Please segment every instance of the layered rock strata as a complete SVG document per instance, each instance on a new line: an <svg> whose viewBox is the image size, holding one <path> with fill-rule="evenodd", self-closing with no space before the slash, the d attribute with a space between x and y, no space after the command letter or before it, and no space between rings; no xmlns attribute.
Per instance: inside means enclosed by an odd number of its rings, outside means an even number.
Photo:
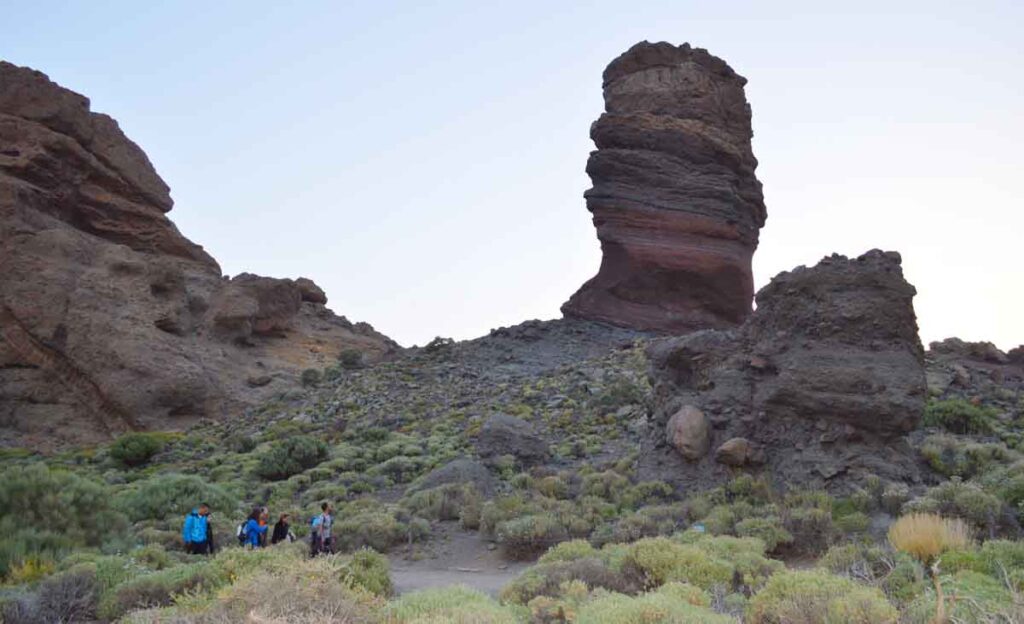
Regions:
<svg viewBox="0 0 1024 624"><path fill-rule="evenodd" d="M757 294L757 311L737 330L709 330L653 342L649 350L655 407L646 452L641 453L644 478L661 478L687 486L725 481L738 468L765 472L782 485L842 487L845 482L862 482L869 474L891 481L916 481L920 470L904 436L918 425L926 397L924 362L912 302L916 290L903 279L899 254L874 250L856 259L832 255L811 268L801 267L777 276ZM710 424L710 442L698 457L678 452L675 439L666 436L665 424L694 409L704 413Z"/></svg>
<svg viewBox="0 0 1024 624"><path fill-rule="evenodd" d="M610 63L604 73L603 89L606 112L592 125L591 136L598 150L592 152L586 168L594 186L584 194L601 244L602 260L598 274L582 286L562 308L563 314L638 329L675 333L740 325L750 313L753 293L752 259L766 215L760 183L755 176L756 161L751 150L751 112L744 93L745 80L720 59L697 47L641 42Z"/></svg>
<svg viewBox="0 0 1024 624"><path fill-rule="evenodd" d="M283 280L244 274L228 280L210 254L183 236L165 214L174 206L168 188L140 148L123 134L113 118L90 111L89 99L56 85L41 73L0 61L0 367L0 443L45 448L67 442L99 441L123 430L141 428L180 428L202 417L227 417L291 385L304 368L330 365L341 350L351 348L364 352L370 361L388 356L397 345L365 324L353 324L327 310L325 293L309 280Z"/></svg>

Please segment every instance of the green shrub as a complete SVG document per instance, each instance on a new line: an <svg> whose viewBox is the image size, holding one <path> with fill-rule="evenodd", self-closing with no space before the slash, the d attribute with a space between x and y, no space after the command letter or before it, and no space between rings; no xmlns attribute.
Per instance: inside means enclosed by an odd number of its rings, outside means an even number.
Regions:
<svg viewBox="0 0 1024 624"><path fill-rule="evenodd" d="M564 562L596 556L598 551L586 540L576 539L557 544L553 546L538 559L538 563L543 563Z"/></svg>
<svg viewBox="0 0 1024 624"><path fill-rule="evenodd" d="M845 535L856 535L866 533L870 527L871 520L866 514L859 512L856 512L836 518L834 523L836 530Z"/></svg>
<svg viewBox="0 0 1024 624"><path fill-rule="evenodd" d="M818 571L785 571L772 576L763 589L754 595L746 611L747 621L753 624L780 624L796 622L807 624L871 624L896 623L899 614L878 589L863 586L849 579Z"/></svg>
<svg viewBox="0 0 1024 624"><path fill-rule="evenodd" d="M514 613L481 592L460 586L423 590L404 595L391 603L386 610L387 621L397 624L515 624L518 620Z"/></svg>
<svg viewBox="0 0 1024 624"><path fill-rule="evenodd" d="M956 434L984 434L992 432L995 419L999 412L991 407L975 405L968 401L961 399L948 399L946 400L931 400L926 404L923 421L924 425L930 427L939 427Z"/></svg>
<svg viewBox="0 0 1024 624"><path fill-rule="evenodd" d="M962 481L955 478L927 490L923 496L910 501L903 506L903 513L930 513L961 518L967 521L984 534L993 529L1001 513L1002 503L996 496L989 494L976 484Z"/></svg>
<svg viewBox="0 0 1024 624"><path fill-rule="evenodd" d="M699 606L692 603L692 594L683 593L678 584L669 584L656 591L634 597L613 594L600 596L582 605L575 621L579 624L732 624L736 621L728 616L718 614L704 606Z"/></svg>
<svg viewBox="0 0 1024 624"><path fill-rule="evenodd" d="M1013 459L1019 458L1018 454L1008 449L1002 444L980 443L949 435L934 435L926 438L921 447L920 452L934 470L947 477L956 476L967 479L981 474L997 466L1004 464Z"/></svg>
<svg viewBox="0 0 1024 624"><path fill-rule="evenodd" d="M408 521L401 520L389 509L379 506L360 507L354 504L344 509L334 524L334 536L338 549L345 551L352 551L362 548L371 548L379 552L386 552L392 547L404 543L420 541L429 533L429 526L425 521L415 519Z"/></svg>
<svg viewBox="0 0 1024 624"><path fill-rule="evenodd" d="M387 558L373 550L362 548L354 553L342 569L343 579L352 586L360 587L376 595L384 597L390 596L394 590L390 576L389 565Z"/></svg>
<svg viewBox="0 0 1024 624"><path fill-rule="evenodd" d="M497 542L503 546L506 555L514 559L528 559L545 550L557 543L568 539L568 534L561 522L551 515L542 513L529 515L508 520L499 523L496 528Z"/></svg>
<svg viewBox="0 0 1024 624"><path fill-rule="evenodd" d="M111 620L115 619L133 610L171 604L175 595L207 585L212 588L224 583L226 579L215 577L207 562L178 566L164 570L134 577L117 586L113 591L109 599L100 604L100 617Z"/></svg>
<svg viewBox="0 0 1024 624"><path fill-rule="evenodd" d="M313 387L319 385L322 379L322 374L320 370L312 368L309 368L302 371L300 378L301 384L305 387Z"/></svg>
<svg viewBox="0 0 1024 624"><path fill-rule="evenodd" d="M258 457L258 462L254 471L257 476L267 480L282 480L316 466L327 458L328 450L326 443L319 439L306 435L297 435L286 439L273 442L269 449L262 452Z"/></svg>
<svg viewBox="0 0 1024 624"><path fill-rule="evenodd" d="M364 364L363 354L359 350L350 348L348 349L344 349L339 353L338 360L339 363L342 368L350 370L362 368Z"/></svg>
<svg viewBox="0 0 1024 624"><path fill-rule="evenodd" d="M474 486L467 484L448 484L437 487L413 493L403 501L403 505L412 513L421 517L434 520L448 521L459 520L464 517L470 518L473 513L466 513L467 507L474 507L478 510L482 504L482 498ZM479 510L475 515L479 517Z"/></svg>
<svg viewBox="0 0 1024 624"><path fill-rule="evenodd" d="M0 543L0 576L6 576L13 565L29 560L53 560L77 546L98 547L123 535L127 527L127 519L111 505L111 494L105 486L68 472L52 470L40 463L21 466L14 466L0 470L0 533L4 536Z"/></svg>
<svg viewBox="0 0 1024 624"><path fill-rule="evenodd" d="M131 432L120 436L112 443L109 451L111 458L125 466L136 467L145 464L154 456L165 448L171 436L162 432Z"/></svg>
<svg viewBox="0 0 1024 624"><path fill-rule="evenodd" d="M117 505L135 522L143 520L161 520L182 517L201 503L206 502L214 511L229 515L237 511L238 501L224 489L199 476L170 473L153 476L134 484L132 488L117 497Z"/></svg>
<svg viewBox="0 0 1024 624"><path fill-rule="evenodd" d="M732 589L745 592L754 591L763 586L769 577L785 567L781 562L765 557L766 547L762 540L754 537L710 536L692 531L687 531L676 535L673 539L693 545L704 552L710 557L728 564L732 570Z"/></svg>
<svg viewBox="0 0 1024 624"><path fill-rule="evenodd" d="M788 508L785 513L784 526L793 537L792 546L800 552L811 553L823 552L834 540L837 532L833 522L831 510L817 506L813 507L804 507Z"/></svg>
<svg viewBox="0 0 1024 624"><path fill-rule="evenodd" d="M45 580L30 594L21 596L7 602L0 601L0 615L3 621L13 624L24 622L57 622L61 623L86 622L95 620L99 597L99 589L94 568L87 565L80 565L70 570Z"/></svg>
<svg viewBox="0 0 1024 624"><path fill-rule="evenodd" d="M793 542L793 536L782 526L781 522L776 516L762 518L749 518L736 523L735 528L737 536L744 537L755 537L761 539L769 552L774 550L780 545Z"/></svg>
<svg viewBox="0 0 1024 624"><path fill-rule="evenodd" d="M905 553L896 552L882 546L857 543L849 543L831 547L819 560L818 565L833 573L867 582L881 589L893 601L898 604L904 604L916 597L925 589L925 572L921 564Z"/></svg>
<svg viewBox="0 0 1024 624"><path fill-rule="evenodd" d="M941 576L941 582L945 596L946 611L950 622L969 624L987 624L995 622L1024 622L1024 608L1002 582L994 578L977 572L965 570L952 575ZM936 596L934 590L929 588L917 597L905 610L902 621L911 624L931 624L934 620L936 609Z"/></svg>
<svg viewBox="0 0 1024 624"><path fill-rule="evenodd" d="M391 458L371 468L369 472L372 475L381 475L389 478L395 483L408 483L424 472L428 465L427 460L421 457L411 457L400 455Z"/></svg>
<svg viewBox="0 0 1024 624"><path fill-rule="evenodd" d="M717 586L731 586L734 571L731 566L693 545L681 544L676 541L661 537L643 539L629 545L622 565L624 571L636 577L645 588L655 588L671 581L679 581L689 583L703 589L710 589Z"/></svg>
<svg viewBox="0 0 1024 624"><path fill-rule="evenodd" d="M561 596L567 584L582 582L591 590L604 590L628 594L637 593L641 589L637 581L617 570L615 565L608 560L612 558L610 552L602 551L599 555L563 561L552 561L538 564L529 568L502 590L502 600L509 603L525 605L540 596L556 598Z"/></svg>

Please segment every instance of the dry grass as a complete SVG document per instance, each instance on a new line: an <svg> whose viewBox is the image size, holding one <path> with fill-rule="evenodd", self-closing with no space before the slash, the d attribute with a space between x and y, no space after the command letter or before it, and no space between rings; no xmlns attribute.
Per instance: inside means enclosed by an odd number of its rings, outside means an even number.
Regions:
<svg viewBox="0 0 1024 624"><path fill-rule="evenodd" d="M970 527L963 521L956 518L944 518L934 514L921 513L903 516L889 527L888 540L894 548L910 555L927 565L940 555L948 550L967 547L971 542Z"/></svg>

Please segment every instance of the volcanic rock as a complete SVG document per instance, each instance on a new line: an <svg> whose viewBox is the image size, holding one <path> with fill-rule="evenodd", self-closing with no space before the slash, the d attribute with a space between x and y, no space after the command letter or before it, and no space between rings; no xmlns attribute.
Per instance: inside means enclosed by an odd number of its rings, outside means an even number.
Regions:
<svg viewBox="0 0 1024 624"><path fill-rule="evenodd" d="M492 462L503 456L512 456L520 463L528 466L542 462L549 457L548 445L544 438L531 423L513 416L502 414L497 414L489 418L483 423L476 442L476 448L479 455L486 460Z"/></svg>
<svg viewBox="0 0 1024 624"><path fill-rule="evenodd" d="M0 443L45 448L68 442L99 442L120 431L139 428L180 429L203 417L226 418L280 390L279 384L251 384L248 379L296 379L303 369L331 364L342 349L355 348L377 361L395 350L397 345L365 324L354 325L326 310L324 293L309 280L283 280L244 274L227 281L214 258L182 235L166 215L173 205L169 190L141 149L125 136L112 118L90 111L89 99L54 84L42 73L0 61L0 323Z"/></svg>
<svg viewBox="0 0 1024 624"><path fill-rule="evenodd" d="M765 453L756 457L777 481L799 485L840 487L847 477L862 478L871 473L891 482L919 479L918 468L904 436L916 427L922 415L926 391L923 357L912 301L916 290L903 279L899 254L874 250L854 259L833 255L811 268L801 267L777 276L757 294L757 311L737 330L704 330L687 336L657 340L648 348L655 405L652 423L665 423L684 405L698 407L714 425L711 443L720 445L714 457L691 463L680 461L663 429L652 428L647 451L640 454L644 478L659 478L687 485L724 481L729 475L727 467L751 463L737 438Z"/></svg>
<svg viewBox="0 0 1024 624"><path fill-rule="evenodd" d="M729 466L740 467L750 463L759 463L763 459L763 455L747 438L738 437L727 440L715 451L715 458L718 462Z"/></svg>
<svg viewBox="0 0 1024 624"><path fill-rule="evenodd" d="M679 409L669 420L666 427L666 435L669 441L682 457L691 461L698 460L706 454L710 443L708 422L703 413L694 406L687 405Z"/></svg>
<svg viewBox="0 0 1024 624"><path fill-rule="evenodd" d="M739 325L750 315L753 290L751 262L766 215L760 183L755 176L756 161L751 150L751 112L744 93L745 80L720 59L697 47L641 42L616 59L605 70L603 87L606 112L590 128L597 150L592 152L586 168L594 186L584 194L603 250L599 273L585 284L562 307L563 314L644 330L680 333L703 328L725 328Z"/></svg>

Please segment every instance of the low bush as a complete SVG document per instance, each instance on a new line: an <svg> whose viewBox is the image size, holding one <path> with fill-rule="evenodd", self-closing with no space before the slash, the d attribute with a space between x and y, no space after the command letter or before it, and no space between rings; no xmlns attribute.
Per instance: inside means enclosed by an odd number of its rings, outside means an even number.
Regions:
<svg viewBox="0 0 1024 624"><path fill-rule="evenodd" d="M935 471L947 477L957 476L966 479L979 475L1019 457L1018 453L1011 451L1002 443L981 443L950 435L933 435L925 439L920 450L921 454Z"/></svg>
<svg viewBox="0 0 1024 624"><path fill-rule="evenodd" d="M353 553L351 557L342 567L342 576L345 582L355 587L360 587L375 595L385 597L390 596L394 590L390 576L389 565L387 558L370 549L362 548Z"/></svg>
<svg viewBox="0 0 1024 624"><path fill-rule="evenodd" d="M500 522L497 526L495 531L498 543L501 544L507 556L514 559L529 559L559 542L569 539L569 535L561 522L550 514L541 513L524 516Z"/></svg>
<svg viewBox="0 0 1024 624"><path fill-rule="evenodd" d="M99 547L106 543L123 537L127 528L127 519L112 506L110 492L106 486L65 471L52 470L40 463L21 466L14 466L0 470L0 533L4 536L0 543L0 576L7 576L13 567L27 561L42 562L51 561L75 547Z"/></svg>
<svg viewBox="0 0 1024 624"><path fill-rule="evenodd" d="M502 606L483 593L461 586L439 589L429 589L404 595L390 604L386 610L387 621L397 624L516 624L519 620L511 609Z"/></svg>
<svg viewBox="0 0 1024 624"><path fill-rule="evenodd" d="M95 621L100 589L97 581L94 567L81 565L59 575L46 579L30 594L21 596L3 605L0 611L3 621L11 624L37 622L70 624L78 622L90 622Z"/></svg>
<svg viewBox="0 0 1024 624"><path fill-rule="evenodd" d="M309 368L302 371L300 378L301 384L305 387L313 387L319 385L323 377L323 376L320 370L312 368Z"/></svg>
<svg viewBox="0 0 1024 624"><path fill-rule="evenodd" d="M697 605L692 601L700 599L685 586L677 584L669 584L655 591L634 597L614 594L599 596L581 606L575 621L579 624L732 624L736 621L729 616L717 614L705 605Z"/></svg>
<svg viewBox="0 0 1024 624"><path fill-rule="evenodd" d="M502 601L525 605L540 596L555 598L560 597L567 583L581 582L591 590L601 589L624 594L635 594L642 588L637 580L629 577L616 569L614 564L608 561L607 553L603 552L597 556L572 559L567 561L555 561L540 563L529 568L502 590Z"/></svg>
<svg viewBox="0 0 1024 624"><path fill-rule="evenodd" d="M214 589L228 580L214 576L208 562L202 562L178 566L165 570L136 576L116 586L109 598L101 603L99 613L101 618L113 620L133 610L170 605L176 595L189 590L197 590L206 585L206 589Z"/></svg>
<svg viewBox="0 0 1024 624"><path fill-rule="evenodd" d="M761 518L748 518L736 523L735 528L738 537L753 537L762 539L768 552L774 551L778 546L791 543L794 537L782 526L781 522L776 516Z"/></svg>
<svg viewBox="0 0 1024 624"><path fill-rule="evenodd" d="M977 405L962 399L949 399L945 400L931 400L926 404L923 420L925 426L942 428L952 433L959 434L983 434L991 432L998 413L994 408Z"/></svg>
<svg viewBox="0 0 1024 624"><path fill-rule="evenodd" d="M199 476L171 473L166 473L153 476L136 483L128 490L118 496L116 500L117 506L125 512L132 521L159 520L182 517L203 501L215 512L219 512L229 516L237 510L239 501L220 486L213 484Z"/></svg>
<svg viewBox="0 0 1024 624"><path fill-rule="evenodd" d="M625 573L636 578L642 586L648 589L658 587L670 581L685 582L704 589L710 589L717 586L731 586L733 579L734 569L726 562L711 556L705 551L693 545L685 544L666 538L647 538L628 545L621 567Z"/></svg>
<svg viewBox="0 0 1024 624"><path fill-rule="evenodd" d="M922 565L908 555L879 546L860 543L848 543L831 547L819 560L818 565L832 573L844 576L879 587L895 604L905 604L919 595L925 588L925 571Z"/></svg>
<svg viewBox="0 0 1024 624"><path fill-rule="evenodd" d="M326 442L307 435L297 435L283 440L276 441L267 449L258 455L258 462L254 471L256 475L264 479L273 481L286 479L291 476L316 466L327 458L328 450Z"/></svg>
<svg viewBox="0 0 1024 624"><path fill-rule="evenodd" d="M968 624L1013 623L1024 621L1024 607L1016 596L999 580L977 572L965 570L952 575L943 575L940 580L946 600L945 612L949 622ZM935 621L937 606L936 592L930 589L920 594L904 611L902 621L908 624L930 624Z"/></svg>
<svg viewBox="0 0 1024 624"><path fill-rule="evenodd" d="M924 513L955 517L966 520L978 531L984 535L992 533L1001 515L1002 503L997 497L986 492L978 485L955 478L927 490L925 494L906 503L902 508L903 514Z"/></svg>
<svg viewBox="0 0 1024 624"><path fill-rule="evenodd" d="M344 551L353 551L362 548L371 548L379 552L386 552L391 548L400 544L420 541L429 534L429 526L424 520L410 519L399 519L391 509L377 505L361 506L358 501L343 509L334 525L334 533L337 549Z"/></svg>
<svg viewBox="0 0 1024 624"><path fill-rule="evenodd" d="M752 624L872 624L895 623L898 618L898 611L887 600L880 590L859 584L850 579L829 574L822 571L784 571L772 576L763 589L752 597L746 611L746 620Z"/></svg>
<svg viewBox="0 0 1024 624"><path fill-rule="evenodd" d="M174 434L159 432L130 432L120 436L111 444L109 452L112 459L128 467L136 467L148 463L151 458L164 449Z"/></svg>

